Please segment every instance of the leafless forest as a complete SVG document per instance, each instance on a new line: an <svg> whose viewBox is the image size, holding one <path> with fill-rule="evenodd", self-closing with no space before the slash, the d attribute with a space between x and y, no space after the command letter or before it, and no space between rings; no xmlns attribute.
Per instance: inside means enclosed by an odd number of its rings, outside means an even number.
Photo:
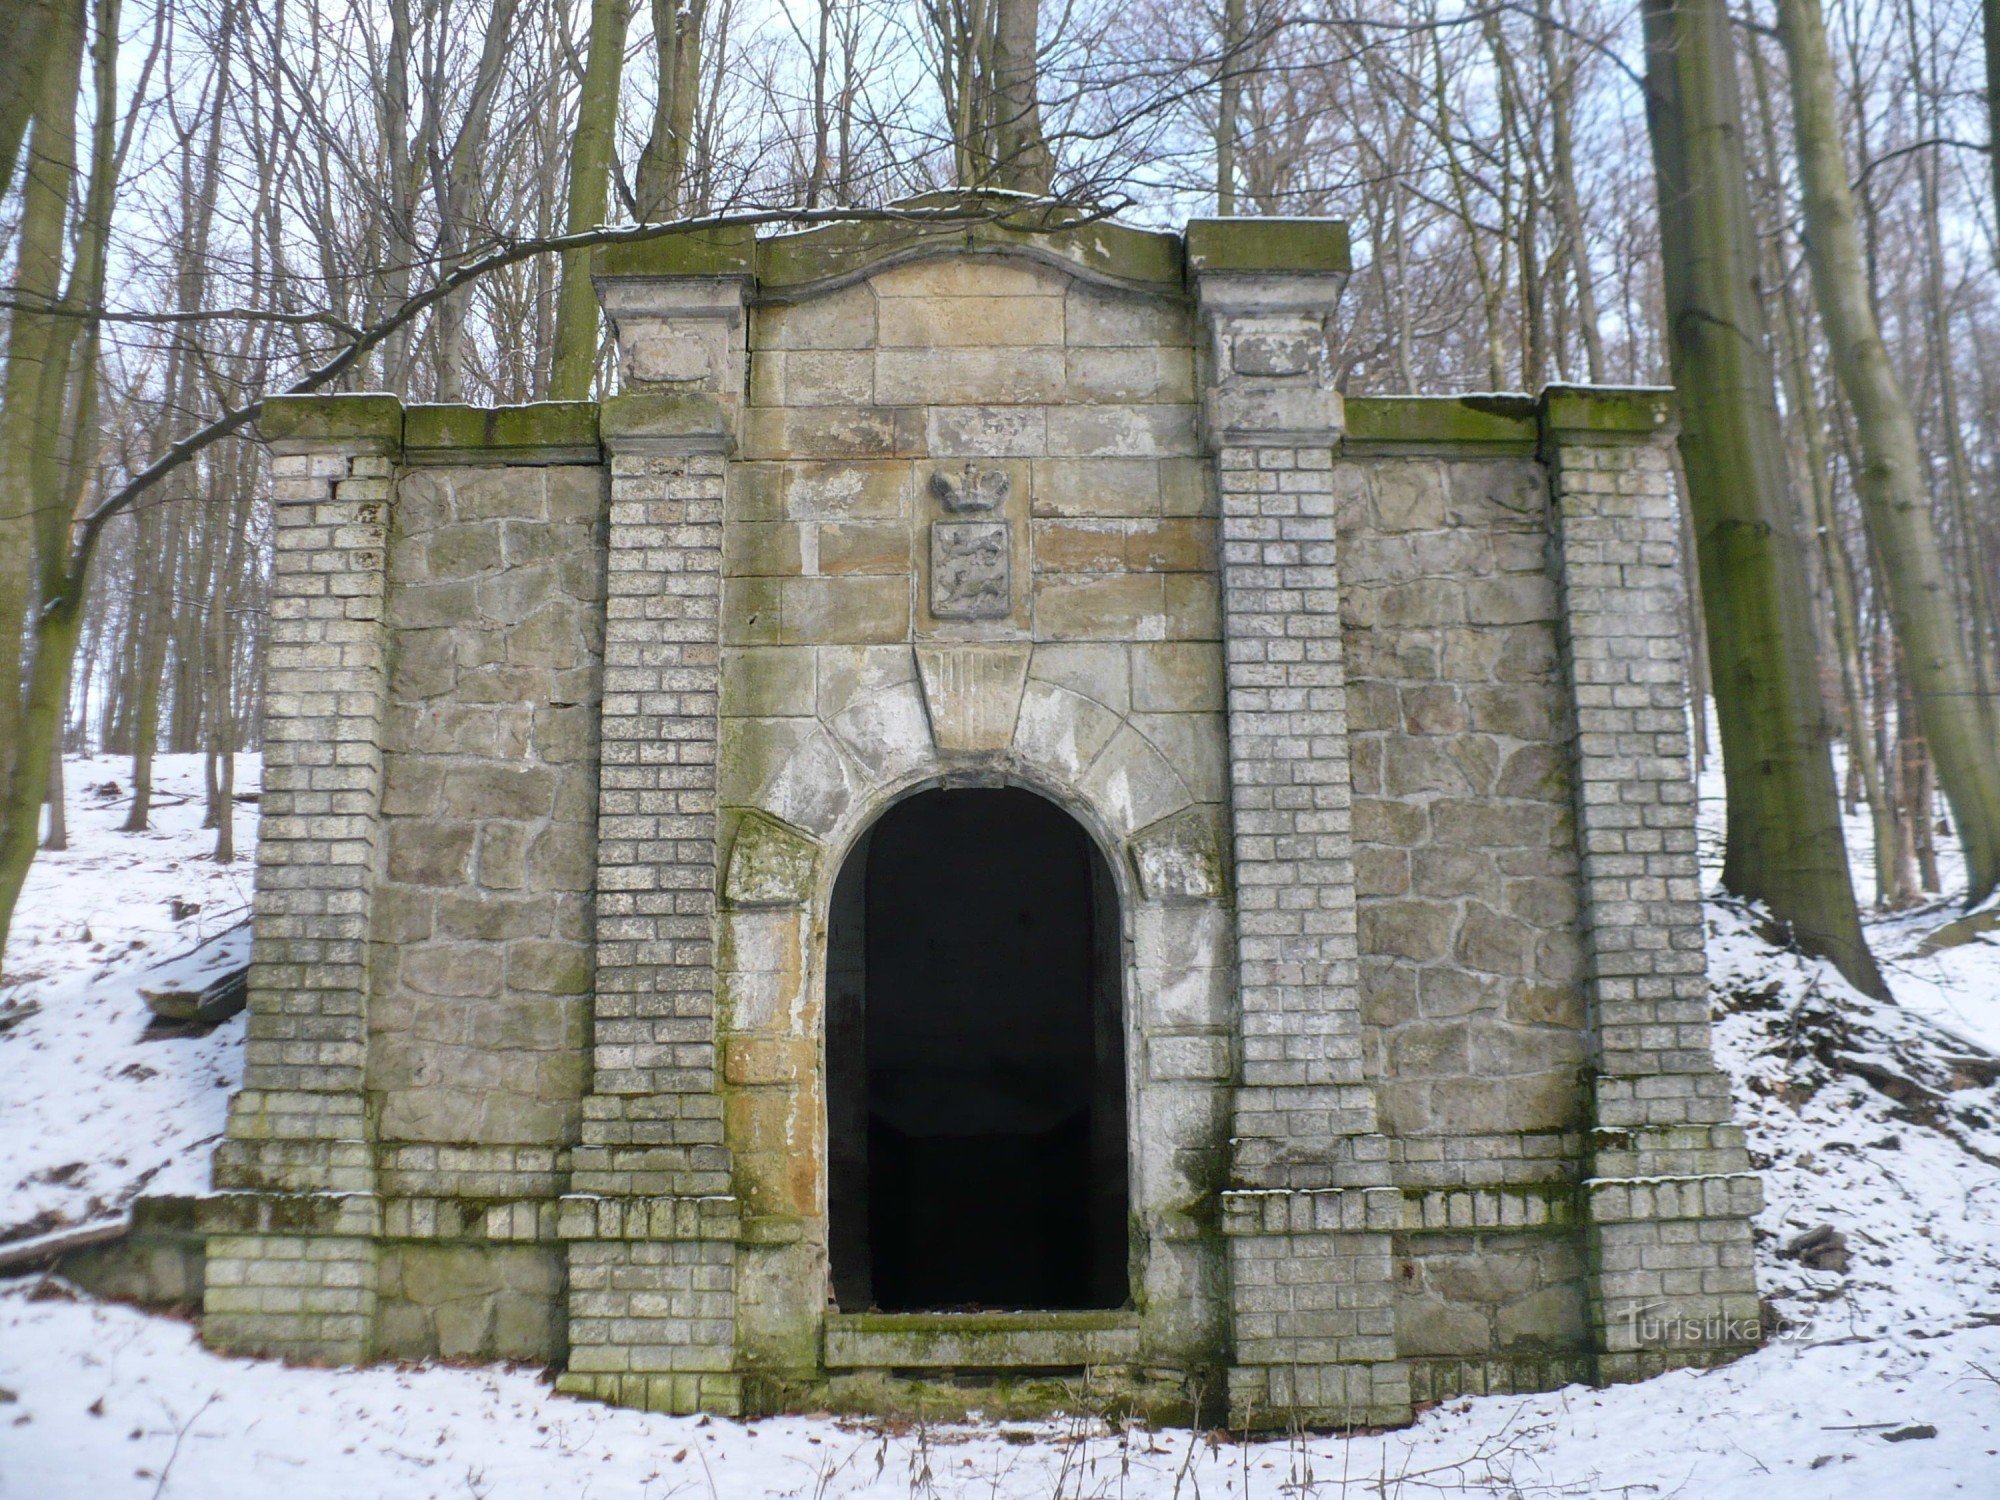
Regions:
<svg viewBox="0 0 2000 1500"><path fill-rule="evenodd" d="M608 368L591 312L564 309L581 258L538 248L596 225L877 208L952 184L1002 184L1161 226L1198 214L1337 215L1352 221L1357 267L1343 306L1339 379L1349 393L1532 390L1552 381L1664 384L1672 378L1665 268L1727 218L1701 171L1667 175L1646 87L1671 29L1715 20L1748 186L1747 274L1765 327L1736 330L1761 350L1781 425L1783 493L1762 498L1796 574L1816 701L1794 727L1845 746L1838 797L1872 812L1880 852L1855 885L1895 905L1941 890L1933 846L1940 817L2000 819L2000 736L1972 732L1950 761L1919 701L1970 700L1992 728L2000 651L2000 280L1988 84L1997 0L1647 0L1193 0L913 0L13 0L0 23L0 264L6 339L0 434L0 647L20 665L19 690L0 694L0 770L12 775L15 836L61 759L37 754L36 715L53 715L58 750L129 753L139 825L155 750L207 753L220 858L230 858L230 756L254 745L267 545L266 462L244 419L260 396L296 388L397 391L412 400L514 403L593 394ZM1896 399L1915 427L1917 466L1901 490L1884 489L1894 453ZM1842 262L1833 220L1845 183L1859 262ZM1892 582L1914 548L1930 559L1899 597ZM1967 827L1977 898L1982 844Z"/></svg>

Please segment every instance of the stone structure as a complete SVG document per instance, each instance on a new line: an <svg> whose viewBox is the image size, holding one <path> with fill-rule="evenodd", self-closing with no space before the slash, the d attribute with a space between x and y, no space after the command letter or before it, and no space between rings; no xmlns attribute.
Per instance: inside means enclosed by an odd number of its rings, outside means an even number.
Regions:
<svg viewBox="0 0 2000 1500"><path fill-rule="evenodd" d="M188 1211L206 1242L206 1336L218 1346L335 1361L440 1355L548 1360L568 1391L672 1412L928 1402L1028 1408L1092 1395L1168 1414L1206 1407L1244 1425L1398 1423L1421 1401L1712 1363L1757 1338L1748 1218L1760 1195L1708 1047L1667 394L1562 388L1534 397L1341 399L1327 353L1348 252L1336 222L1201 221L1182 234L1005 220L683 235L600 251L596 275L619 345L622 394L594 403L482 411L355 396L270 402L276 549L248 1065L208 1197ZM976 1221L985 1167L1033 1153L1078 1194L1069 1229L1024 1230L1014 1255L1049 1256L1051 1304L954 1311L956 1244L924 1194ZM1030 792L1080 833L981 886L1024 814ZM958 1099L1019 1113L1061 1074L1068 1125L939 1127ZM1077 980L1070 1002L976 989L1026 953ZM1041 937L950 947L1016 888ZM1034 1064L1009 1081L978 1071L1003 1055Z"/></svg>

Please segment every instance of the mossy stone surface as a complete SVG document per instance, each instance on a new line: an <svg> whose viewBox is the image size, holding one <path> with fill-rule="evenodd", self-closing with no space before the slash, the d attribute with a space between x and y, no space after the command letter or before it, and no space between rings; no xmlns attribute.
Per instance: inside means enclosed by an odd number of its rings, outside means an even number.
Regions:
<svg viewBox="0 0 2000 1500"><path fill-rule="evenodd" d="M979 1372L970 1376L930 1379L902 1372L870 1371L843 1372L814 1382L791 1385L758 1380L746 1393L746 1410L756 1413L814 1410L902 1420L940 1421L987 1420L1043 1420L1060 1415L1095 1414L1109 1421L1132 1419L1158 1426L1215 1425L1225 1417L1216 1396L1225 1384L1220 1369L1183 1373L1148 1367L1111 1366L1053 1372Z"/></svg>
<svg viewBox="0 0 2000 1500"><path fill-rule="evenodd" d="M1190 273L1345 274L1352 270L1349 230L1345 221L1321 218L1232 218L1190 220L1186 232L1186 263Z"/></svg>
<svg viewBox="0 0 2000 1500"><path fill-rule="evenodd" d="M683 229L599 247L592 252L592 271L596 278L615 279L658 277L752 275L757 233L750 224Z"/></svg>
<svg viewBox="0 0 2000 1500"><path fill-rule="evenodd" d="M1178 292L1183 281L1180 237L1091 218L1080 211L1037 205L1009 212L1005 197L936 194L897 205L914 211L964 208L969 214L990 210L993 218L951 218L929 223L881 220L834 224L794 234L774 236L758 241L756 267L760 291L779 298L828 283L856 280L882 267L949 253L1017 254L1073 268L1087 276L1136 289Z"/></svg>
<svg viewBox="0 0 2000 1500"><path fill-rule="evenodd" d="M403 440L404 406L399 397L380 393L275 396L266 398L256 426L263 441L275 445L358 444L394 449Z"/></svg>
<svg viewBox="0 0 2000 1500"><path fill-rule="evenodd" d="M719 448L725 444L733 430L729 417L716 398L703 393L683 394L642 392L617 395L603 402L599 409L599 433L606 442L622 438L709 441Z"/></svg>
<svg viewBox="0 0 2000 1500"><path fill-rule="evenodd" d="M1073 267L1086 275L1139 290L1180 291L1189 272L1345 274L1353 267L1348 227L1343 220L1268 218L1195 220L1184 237L1095 218L1084 208L1054 206L1003 193L956 191L922 195L896 204L914 219L835 222L792 233L759 234L749 225L680 230L597 248L593 253L593 273L602 280L659 277L754 276L763 295L779 298L866 276L880 267L946 253L1013 253Z"/></svg>
<svg viewBox="0 0 2000 1500"><path fill-rule="evenodd" d="M1491 446L1522 453L1532 452L1539 436L1536 399L1527 396L1506 394L1450 397L1349 397L1346 403L1345 441L1349 447L1401 448Z"/></svg>
<svg viewBox="0 0 2000 1500"><path fill-rule="evenodd" d="M1554 442L1571 435L1576 440L1648 439L1674 433L1677 421L1673 390L1662 387L1614 387L1567 385L1549 385L1542 393L1540 404L1543 434Z"/></svg>
<svg viewBox="0 0 2000 1500"><path fill-rule="evenodd" d="M567 457L572 462L595 462L598 456L599 431L597 402L580 401L485 407L456 404L417 404L405 409L403 427L404 454L407 461L535 462Z"/></svg>

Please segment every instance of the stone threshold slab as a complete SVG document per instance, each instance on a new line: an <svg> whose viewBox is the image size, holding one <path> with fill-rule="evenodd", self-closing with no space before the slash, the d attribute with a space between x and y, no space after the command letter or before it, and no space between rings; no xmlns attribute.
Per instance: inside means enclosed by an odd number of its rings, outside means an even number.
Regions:
<svg viewBox="0 0 2000 1500"><path fill-rule="evenodd" d="M1051 1311L994 1313L832 1314L827 1318L825 1364L828 1369L985 1369L1078 1367L1133 1363L1139 1352L1139 1315L1125 1311L1081 1312Z"/></svg>

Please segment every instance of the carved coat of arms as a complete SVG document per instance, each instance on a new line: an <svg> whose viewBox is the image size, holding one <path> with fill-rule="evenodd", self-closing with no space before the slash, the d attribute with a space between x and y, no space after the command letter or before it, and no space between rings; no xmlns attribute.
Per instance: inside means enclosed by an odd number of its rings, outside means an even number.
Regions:
<svg viewBox="0 0 2000 1500"><path fill-rule="evenodd" d="M1011 612L1010 527L1006 520L939 520L931 527L931 605L934 616L950 619L1004 618ZM940 467L931 476L929 489L946 515L988 514L999 508L1010 492L1011 481L1006 469L967 462L958 473Z"/></svg>
<svg viewBox="0 0 2000 1500"><path fill-rule="evenodd" d="M940 618L990 618L1007 616L1011 608L1009 525L1004 521L953 522L937 521L931 527L931 611Z"/></svg>

